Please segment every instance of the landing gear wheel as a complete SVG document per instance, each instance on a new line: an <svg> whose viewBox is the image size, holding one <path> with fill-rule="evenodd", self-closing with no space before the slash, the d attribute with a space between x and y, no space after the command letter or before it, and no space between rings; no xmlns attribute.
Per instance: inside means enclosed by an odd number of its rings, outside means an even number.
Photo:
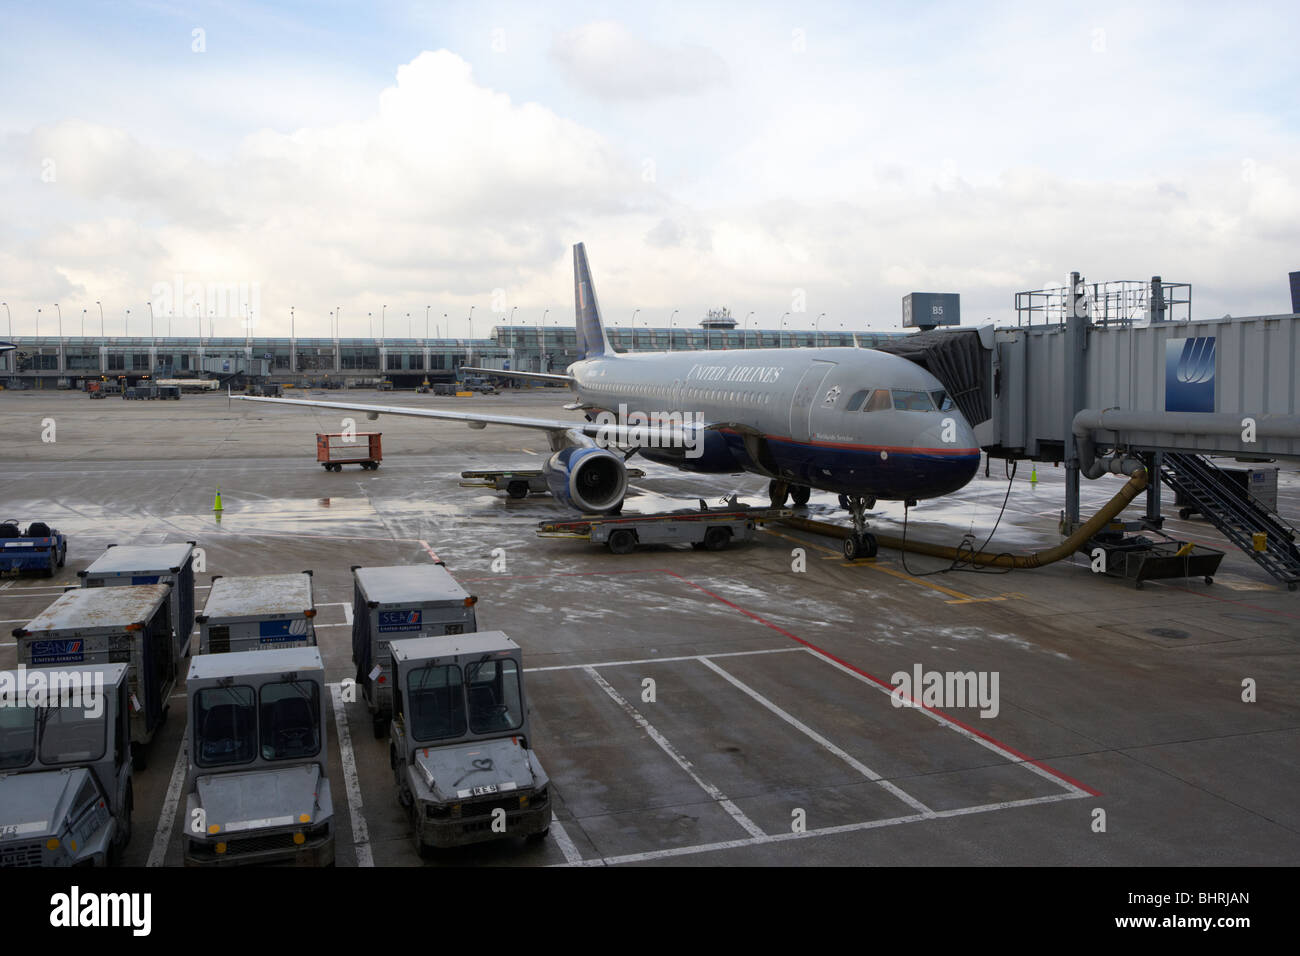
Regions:
<svg viewBox="0 0 1300 956"><path fill-rule="evenodd" d="M509 482L506 489L509 496L514 499L521 499L527 497L529 491L529 487L527 481L517 480Z"/></svg>
<svg viewBox="0 0 1300 956"><path fill-rule="evenodd" d="M610 551L615 554L628 554L634 551L637 543L637 538L635 532L629 529L618 529L611 533L608 540L608 546Z"/></svg>
<svg viewBox="0 0 1300 956"><path fill-rule="evenodd" d="M846 559L853 560L868 558L874 558L878 552L878 544L875 536L869 533L865 533L861 535L853 534L843 540L843 553Z"/></svg>
<svg viewBox="0 0 1300 956"><path fill-rule="evenodd" d="M716 527L707 529L703 543L706 550L719 551L724 549L729 545L732 535L731 530L724 527Z"/></svg>
<svg viewBox="0 0 1300 956"><path fill-rule="evenodd" d="M1204 583L1207 585L1211 585L1213 582L1213 577L1208 575L1204 577Z"/></svg>
<svg viewBox="0 0 1300 956"><path fill-rule="evenodd" d="M1187 508L1181 508L1178 513L1180 518L1184 520L1189 519L1191 514L1191 510Z"/></svg>
<svg viewBox="0 0 1300 956"><path fill-rule="evenodd" d="M59 568L64 567L66 556L66 542L60 549L57 565Z"/></svg>
<svg viewBox="0 0 1300 956"><path fill-rule="evenodd" d="M811 492L811 487L804 485L796 485L791 487L791 498L793 503L797 506L803 506L807 504L810 498Z"/></svg>
<svg viewBox="0 0 1300 956"><path fill-rule="evenodd" d="M58 563L56 551L58 549L50 548L48 565L44 570L44 576L52 578L55 574L55 570Z"/></svg>
<svg viewBox="0 0 1300 956"><path fill-rule="evenodd" d="M866 510L875 505L875 499L869 499L859 496L848 496L849 509L854 523L854 530L844 539L843 552L846 559L851 560L876 557L878 551L878 544L874 535L866 531Z"/></svg>
<svg viewBox="0 0 1300 956"><path fill-rule="evenodd" d="M789 496L789 486L787 482L776 479L769 481L769 499L773 508L780 508L785 506Z"/></svg>

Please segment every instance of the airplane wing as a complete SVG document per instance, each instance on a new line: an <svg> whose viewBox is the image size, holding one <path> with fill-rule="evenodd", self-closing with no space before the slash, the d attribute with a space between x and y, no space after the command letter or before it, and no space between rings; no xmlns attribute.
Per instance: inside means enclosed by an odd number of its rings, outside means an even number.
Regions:
<svg viewBox="0 0 1300 956"><path fill-rule="evenodd" d="M506 370L467 366L461 366L460 371L492 376L561 383L566 384L572 384L574 380L572 376L565 374L541 373Z"/></svg>
<svg viewBox="0 0 1300 956"><path fill-rule="evenodd" d="M392 415L462 422L473 428L484 428L490 424L534 429L550 433L554 441L573 431L612 445L647 445L652 441L660 447L691 447L697 439L697 428L684 428L681 424L628 426L621 423L592 422L583 420L542 419L508 415L368 404L227 395L234 400L365 413L372 421L380 415ZM701 430L719 426L701 424Z"/></svg>

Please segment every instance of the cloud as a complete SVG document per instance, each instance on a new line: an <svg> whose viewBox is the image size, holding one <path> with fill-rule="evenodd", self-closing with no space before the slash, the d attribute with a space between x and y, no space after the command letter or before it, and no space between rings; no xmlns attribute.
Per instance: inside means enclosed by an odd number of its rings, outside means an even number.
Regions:
<svg viewBox="0 0 1300 956"><path fill-rule="evenodd" d="M683 44L671 48L654 44L614 21L596 21L555 37L551 54L577 85L587 92L608 100L643 100L661 97L695 94L726 83L729 75L726 63L716 52L696 44Z"/></svg>

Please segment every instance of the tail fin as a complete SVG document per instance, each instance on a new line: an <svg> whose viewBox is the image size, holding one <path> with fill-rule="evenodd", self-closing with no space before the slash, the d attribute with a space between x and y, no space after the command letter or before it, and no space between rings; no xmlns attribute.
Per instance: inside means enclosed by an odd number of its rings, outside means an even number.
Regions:
<svg viewBox="0 0 1300 956"><path fill-rule="evenodd" d="M584 243L574 245L575 323L579 360L613 353L602 322L594 288L591 278Z"/></svg>

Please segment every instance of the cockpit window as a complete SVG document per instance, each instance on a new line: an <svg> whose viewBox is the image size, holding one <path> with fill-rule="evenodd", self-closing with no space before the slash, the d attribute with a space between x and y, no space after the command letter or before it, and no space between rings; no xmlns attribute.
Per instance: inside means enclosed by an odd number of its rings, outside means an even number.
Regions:
<svg viewBox="0 0 1300 956"><path fill-rule="evenodd" d="M867 396L870 394L870 390L863 389L853 393L846 404L844 410L850 412L859 410Z"/></svg>
<svg viewBox="0 0 1300 956"><path fill-rule="evenodd" d="M892 391L894 408L898 410L913 411L934 411L929 394L923 391L896 390Z"/></svg>
<svg viewBox="0 0 1300 956"><path fill-rule="evenodd" d="M954 407L954 403L944 390L937 390L930 393L936 407L941 411L951 411Z"/></svg>
<svg viewBox="0 0 1300 956"><path fill-rule="evenodd" d="M866 412L871 412L888 410L893 407L889 389L876 389L866 403L863 410Z"/></svg>

